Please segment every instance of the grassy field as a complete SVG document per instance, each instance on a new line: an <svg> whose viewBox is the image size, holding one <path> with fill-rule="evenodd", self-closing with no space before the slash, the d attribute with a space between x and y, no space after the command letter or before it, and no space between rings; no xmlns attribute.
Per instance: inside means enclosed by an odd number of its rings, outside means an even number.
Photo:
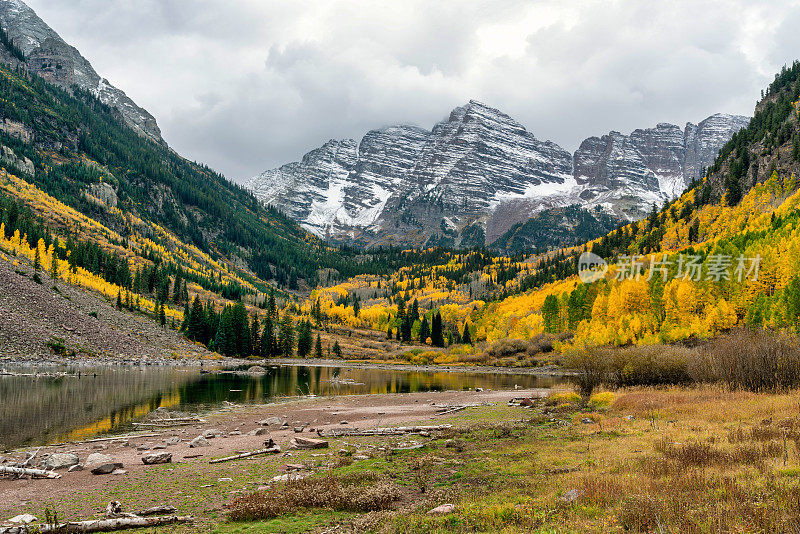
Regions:
<svg viewBox="0 0 800 534"><path fill-rule="evenodd" d="M160 467L105 491L41 503L28 509L41 515L45 506L66 518L85 516L86 509L101 510L109 500L120 500L129 511L167 502L199 518L193 527L167 527L157 532L322 532L338 526L335 532L796 532L800 525L800 401L797 394L754 394L706 386L694 388L628 389L596 394L587 405L571 392L560 392L532 407L489 406L466 410L447 420L456 426L444 435L432 436L423 449L391 454L381 449L399 446L400 438L344 438L331 441L330 455L296 451L292 457L269 457L216 465L179 464ZM255 491L288 463L304 463L314 473L304 481L273 484L269 491ZM433 516L426 512L446 502L457 506L454 513Z"/></svg>

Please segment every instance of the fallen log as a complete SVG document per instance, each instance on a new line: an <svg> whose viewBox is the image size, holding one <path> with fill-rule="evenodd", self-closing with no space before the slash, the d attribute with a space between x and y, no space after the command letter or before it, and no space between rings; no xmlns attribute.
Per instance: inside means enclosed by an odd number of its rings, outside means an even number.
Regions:
<svg viewBox="0 0 800 534"><path fill-rule="evenodd" d="M204 423L207 421L198 417L183 417L181 418L146 418L142 422L146 424L154 424L187 423Z"/></svg>
<svg viewBox="0 0 800 534"><path fill-rule="evenodd" d="M437 405L437 411L436 415L444 415L454 413L468 408L484 406L493 406L495 403L470 403L472 404L456 405Z"/></svg>
<svg viewBox="0 0 800 534"><path fill-rule="evenodd" d="M41 447L40 446L37 450L32 453L30 457L29 457L22 463L21 467L28 467L36 456L37 456L41 449Z"/></svg>
<svg viewBox="0 0 800 534"><path fill-rule="evenodd" d="M281 452L280 446L274 444L266 448L244 453L217 459L213 459L208 462L211 464L215 464L234 460L244 458L265 454L276 454Z"/></svg>
<svg viewBox="0 0 800 534"><path fill-rule="evenodd" d="M391 452L395 454L401 452L415 450L423 448L426 444L416 444L404 447L400 447L391 449Z"/></svg>
<svg viewBox="0 0 800 534"><path fill-rule="evenodd" d="M29 477L36 478L59 479L61 475L53 471L29 468L24 468L5 466L0 466L0 475L31 476Z"/></svg>
<svg viewBox="0 0 800 534"><path fill-rule="evenodd" d="M149 516L159 514L168 514L176 512L176 507L169 505L162 505L149 508L136 513L135 515L140 516Z"/></svg>
<svg viewBox="0 0 800 534"><path fill-rule="evenodd" d="M103 532L108 532L127 529L153 527L179 523L189 523L195 520L190 516L161 516L159 517L130 517L72 522L49 525L25 525L10 527L0 527L0 534L32 534L36 533L45 534L55 533L64 534L73 534Z"/></svg>
<svg viewBox="0 0 800 534"><path fill-rule="evenodd" d="M89 439L90 440L64 442L51 445L53 447L68 445L84 444L101 442L112 441L122 441L130 439L142 438L159 437L163 435L167 431L156 433L150 432L151 433L128 434L109 437Z"/></svg>
<svg viewBox="0 0 800 534"><path fill-rule="evenodd" d="M326 441L308 438L298 437L290 439L290 444L291 448L298 449L315 449L328 448L330 444Z"/></svg>
<svg viewBox="0 0 800 534"><path fill-rule="evenodd" d="M205 422L203 421L186 421L164 422L158 421L160 422L151 422L147 423L133 422L132 425L139 427L156 427L158 428L163 427L186 426L190 426L195 424Z"/></svg>
<svg viewBox="0 0 800 534"><path fill-rule="evenodd" d="M323 430L321 429L317 432L320 437L334 437L357 436L386 436L401 435L413 433L439 431L446 430L452 428L452 424L446 424L442 425L432 425L390 428L360 429L335 429Z"/></svg>

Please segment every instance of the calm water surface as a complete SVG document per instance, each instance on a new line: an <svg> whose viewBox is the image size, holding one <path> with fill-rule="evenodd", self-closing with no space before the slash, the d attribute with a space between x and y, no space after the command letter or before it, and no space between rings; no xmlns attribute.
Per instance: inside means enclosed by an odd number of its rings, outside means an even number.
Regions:
<svg viewBox="0 0 800 534"><path fill-rule="evenodd" d="M311 394L324 395L373 394L457 390L479 387L487 389L513 389L516 384L522 387L551 387L557 380L529 375L408 371L307 366L269 366L265 375L201 373L199 368L161 367L86 366L68 367L47 366L37 368L44 373L67 372L70 376L59 378L0 376L0 451L28 445L37 445L89 438L105 433L131 430L134 422L158 407L189 411L203 411L220 407L225 401L237 403L258 403L273 402L281 398ZM23 373L35 372L37 367L0 365L2 369ZM348 379L361 385L346 384Z"/></svg>

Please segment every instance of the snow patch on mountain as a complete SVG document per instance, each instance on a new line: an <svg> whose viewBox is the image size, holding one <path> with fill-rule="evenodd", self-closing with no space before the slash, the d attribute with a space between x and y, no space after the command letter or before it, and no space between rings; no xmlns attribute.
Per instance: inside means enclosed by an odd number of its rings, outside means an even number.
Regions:
<svg viewBox="0 0 800 534"><path fill-rule="evenodd" d="M312 232L324 238L354 241L363 245L391 244L420 246L434 244L461 245L488 244L514 225L545 209L578 204L588 208L599 207L618 218L634 220L645 216L653 207L679 195L711 163L723 144L749 120L745 117L718 114L683 128L663 122L652 128L634 130L630 135L614 132L584 140L573 155L551 141L541 141L512 118L498 110L474 100L455 109L430 131L412 126L390 126L368 132L358 144L352 140L332 140L293 163L260 174L245 183L259 199L282 210Z"/></svg>

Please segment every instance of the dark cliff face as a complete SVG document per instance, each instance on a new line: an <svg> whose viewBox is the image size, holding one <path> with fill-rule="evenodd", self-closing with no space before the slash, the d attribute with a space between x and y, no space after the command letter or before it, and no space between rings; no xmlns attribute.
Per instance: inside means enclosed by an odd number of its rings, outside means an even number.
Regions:
<svg viewBox="0 0 800 534"><path fill-rule="evenodd" d="M420 246L435 244L466 246L489 244L511 228L541 211L575 205L602 210L617 219L637 219L649 213L651 206L678 195L712 160L721 146L748 121L743 117L716 114L697 125L689 124L684 128L664 123L626 135L616 132L586 139L573 155L552 142L539 140L508 115L478 102L473 101L452 111L447 119L435 125L431 131L407 126L396 126L368 132L356 148L354 140L332 141L305 156L301 162L288 164L255 177L246 184L261 200L285 210L292 218L317 235L367 246L385 244Z"/></svg>
<svg viewBox="0 0 800 534"><path fill-rule="evenodd" d="M740 116L716 114L697 124L688 123L683 130L674 125L662 123L653 128L633 130L629 137L614 131L600 138L592 137L583 142L574 157L574 171L577 182L584 187L580 197L591 205L604 207L616 216L625 219L635 219L646 215L653 203L660 204L678 195L694 180L699 178L704 167L712 163L719 150L735 132L746 126L750 119Z"/></svg>
<svg viewBox="0 0 800 534"><path fill-rule="evenodd" d="M136 104L121 90L113 86L99 76L89 62L73 47L69 45L21 0L0 0L0 23L14 44L25 54L25 64L29 70L50 82L61 86L69 90L75 85L94 94L104 103L117 110L127 125L141 135L162 143L161 133L154 117Z"/></svg>

